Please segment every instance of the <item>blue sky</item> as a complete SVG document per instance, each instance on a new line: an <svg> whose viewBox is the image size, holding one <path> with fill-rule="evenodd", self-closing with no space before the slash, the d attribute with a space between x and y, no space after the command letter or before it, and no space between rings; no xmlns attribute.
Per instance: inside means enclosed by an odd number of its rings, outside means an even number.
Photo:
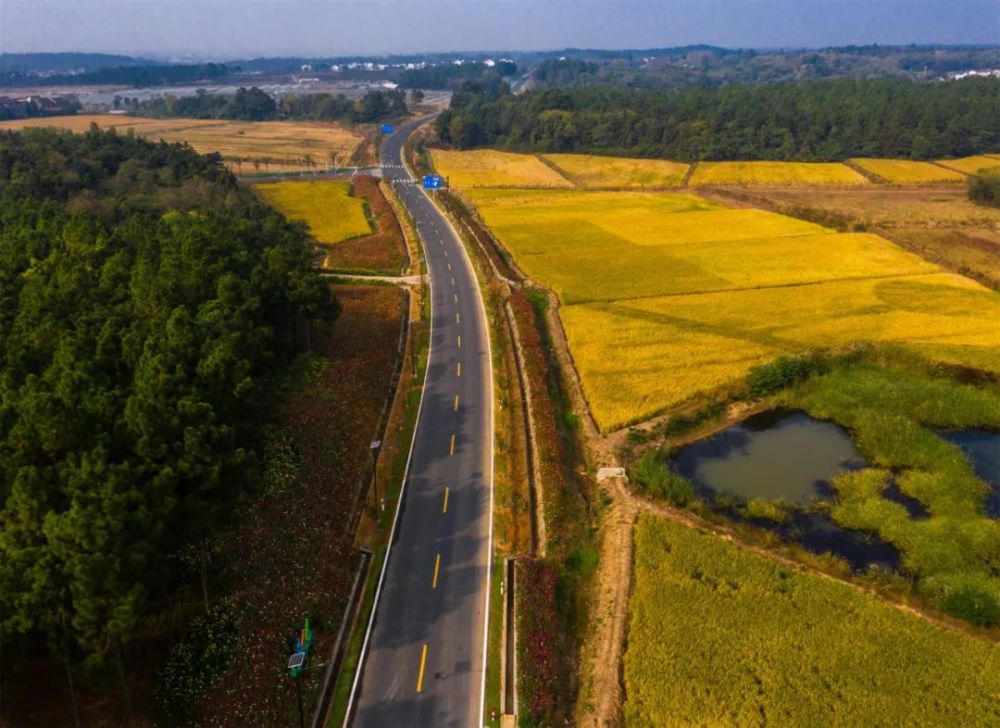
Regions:
<svg viewBox="0 0 1000 728"><path fill-rule="evenodd" d="M853 44L964 43L1000 43L1000 0L659 0L408 0L0 0L0 49L7 52L77 50L225 58L287 54L318 55L459 50L542 49L570 47L638 48L707 43L731 47L793 47Z"/></svg>

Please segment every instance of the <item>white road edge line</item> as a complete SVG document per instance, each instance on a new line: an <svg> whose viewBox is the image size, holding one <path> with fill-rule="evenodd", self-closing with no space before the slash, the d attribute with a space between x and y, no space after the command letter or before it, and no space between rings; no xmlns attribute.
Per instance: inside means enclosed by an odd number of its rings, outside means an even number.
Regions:
<svg viewBox="0 0 1000 728"><path fill-rule="evenodd" d="M427 278L427 287L430 304L430 323L427 362L421 387L421 394L402 481L380 575L354 678L344 719L343 728L348 728L355 702L362 672L383 586L389 559L396 534L399 517L408 479L411 462L419 425L433 349L434 317L434 299L430 274ZM491 478L490 537L492 541L492 448L491 446ZM418 236L426 258L427 253L422 236ZM491 413L491 430L492 428L492 411ZM407 172L412 175L408 167ZM405 166L405 153L403 156Z"/></svg>

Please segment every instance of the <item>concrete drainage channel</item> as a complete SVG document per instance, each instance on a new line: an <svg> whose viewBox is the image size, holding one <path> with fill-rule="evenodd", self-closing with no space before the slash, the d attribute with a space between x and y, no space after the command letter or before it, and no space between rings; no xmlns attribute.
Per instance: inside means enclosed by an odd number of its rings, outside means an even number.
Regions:
<svg viewBox="0 0 1000 728"><path fill-rule="evenodd" d="M334 643L332 654L325 673L318 704L311 723L312 728L323 728L327 723L334 686L343 664L348 644L357 619L358 611L370 569L373 552L361 548L359 564L347 603L341 625Z"/></svg>
<svg viewBox="0 0 1000 728"><path fill-rule="evenodd" d="M516 624L515 620L516 560L512 558L505 559L503 622L501 660L501 695L503 715L501 717L501 728L513 728L516 724Z"/></svg>

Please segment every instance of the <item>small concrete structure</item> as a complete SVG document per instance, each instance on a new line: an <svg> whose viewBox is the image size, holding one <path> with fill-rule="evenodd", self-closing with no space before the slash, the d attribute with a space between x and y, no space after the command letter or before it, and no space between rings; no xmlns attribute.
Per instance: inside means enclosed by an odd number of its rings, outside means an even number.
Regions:
<svg viewBox="0 0 1000 728"><path fill-rule="evenodd" d="M627 476L624 468L620 467L603 467L598 470L596 477L598 483L611 478L621 478L627 481Z"/></svg>

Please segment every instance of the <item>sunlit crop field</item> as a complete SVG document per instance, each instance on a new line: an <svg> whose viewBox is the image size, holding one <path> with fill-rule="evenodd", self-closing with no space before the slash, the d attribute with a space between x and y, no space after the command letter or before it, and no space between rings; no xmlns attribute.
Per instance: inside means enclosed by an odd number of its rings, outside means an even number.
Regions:
<svg viewBox="0 0 1000 728"><path fill-rule="evenodd" d="M917 184L951 182L959 183L964 181L966 177L962 173L927 162L910 160L894 159L858 158L851 160L860 167L894 184Z"/></svg>
<svg viewBox="0 0 1000 728"><path fill-rule="evenodd" d="M556 165L578 188L593 189L630 189L675 187L681 185L688 169L688 164L664 160L623 158L603 156L572 154L547 154L542 158Z"/></svg>
<svg viewBox="0 0 1000 728"><path fill-rule="evenodd" d="M245 122L218 120L174 119L156 119L106 114L39 118L0 122L0 129L19 129L27 127L54 127L78 132L86 131L92 122L103 128L113 128L122 133L132 128L136 134L155 140L161 139L170 142L185 142L201 153L219 152L230 167L242 173L299 171L313 169L313 165L305 164L304 157L310 155L315 166L322 169L333 165L331 154L336 154L339 164L346 164L363 139L359 134L336 124L315 122Z"/></svg>
<svg viewBox="0 0 1000 728"><path fill-rule="evenodd" d="M1000 159L988 156L979 155L961 158L938 160L938 164L958 171L967 174L975 174L982 169L988 169L1000 167Z"/></svg>
<svg viewBox="0 0 1000 728"><path fill-rule="evenodd" d="M868 180L858 172L845 165L837 163L813 163L770 161L751 161L729 162L699 162L689 182L690 186L707 185L789 186L817 186L830 185L853 186L869 184Z"/></svg>
<svg viewBox="0 0 1000 728"><path fill-rule="evenodd" d="M465 193L529 278L556 291L564 305L559 309L590 408L600 428L605 431L643 420L696 394L740 380L751 367L777 356L868 341L905 343L941 360L1000 372L1000 295L960 276L950 274L873 234L836 232L816 225L758 209L730 209L691 194L486 190Z"/></svg>
<svg viewBox="0 0 1000 728"><path fill-rule="evenodd" d="M321 180L317 181L287 181L257 184L254 188L263 199L290 219L305 222L315 241L324 244L332 244L371 233L372 229L365 212L364 202L361 198L350 195L351 187L349 182Z"/></svg>
<svg viewBox="0 0 1000 728"><path fill-rule="evenodd" d="M567 179L533 155L508 153L492 150L455 151L432 149L431 153L433 164L438 173L447 179L449 185L456 188L485 187L573 187L572 183Z"/></svg>
<svg viewBox="0 0 1000 728"><path fill-rule="evenodd" d="M987 640L945 630L848 587L814 575L790 570L721 540L678 525L644 515L636 528L634 591L630 603L628 647L624 660L626 726L698 725L991 725L1000 722L1000 667L995 646Z"/></svg>

